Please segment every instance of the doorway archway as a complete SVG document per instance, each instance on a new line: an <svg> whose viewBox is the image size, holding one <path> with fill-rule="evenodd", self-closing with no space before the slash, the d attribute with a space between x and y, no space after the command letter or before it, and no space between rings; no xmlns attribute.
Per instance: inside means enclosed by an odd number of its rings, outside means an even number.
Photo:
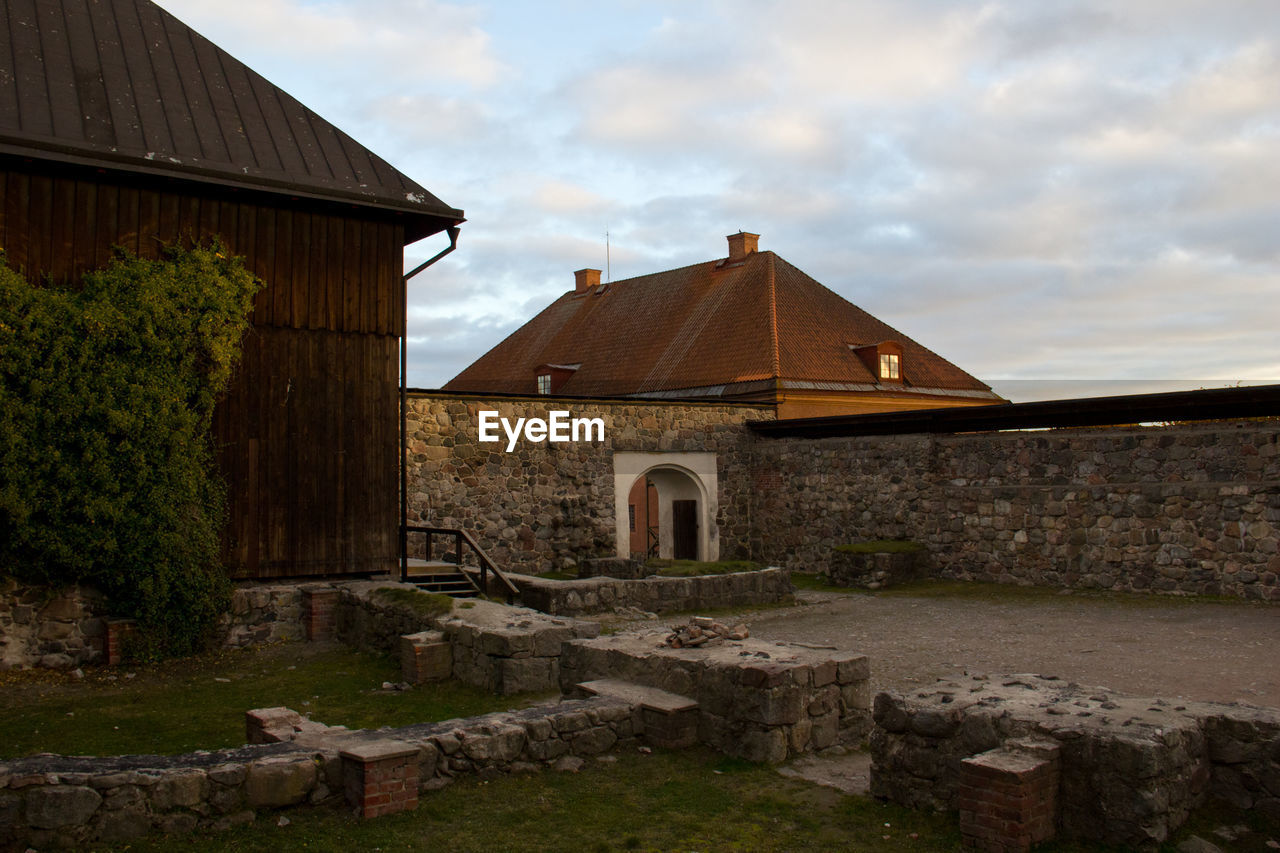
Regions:
<svg viewBox="0 0 1280 853"><path fill-rule="evenodd" d="M718 532L714 522L718 512L716 458L714 453L660 453L618 452L614 456L615 501L617 544L617 557L654 555L664 558L718 560Z"/></svg>

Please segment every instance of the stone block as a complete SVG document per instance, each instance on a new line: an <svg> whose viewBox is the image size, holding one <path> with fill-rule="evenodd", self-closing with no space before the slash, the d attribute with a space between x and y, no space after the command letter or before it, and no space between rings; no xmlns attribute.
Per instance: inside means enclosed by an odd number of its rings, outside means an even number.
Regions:
<svg viewBox="0 0 1280 853"><path fill-rule="evenodd" d="M274 808L298 804L304 801L317 782L317 768L312 758L285 757L261 759L249 765L244 787L246 802L250 808Z"/></svg>
<svg viewBox="0 0 1280 853"><path fill-rule="evenodd" d="M245 715L246 737L248 744L261 744L274 743L291 740L297 726L302 723L301 715L290 709L283 707L275 707L249 710Z"/></svg>
<svg viewBox="0 0 1280 853"><path fill-rule="evenodd" d="M108 811L98 820L95 833L97 840L109 842L118 842L141 838L148 834L152 828L152 819L145 809L137 807Z"/></svg>
<svg viewBox="0 0 1280 853"><path fill-rule="evenodd" d="M159 811L167 811L176 807L192 807L203 801L208 789L208 781L204 772L197 769L167 772L151 790L150 796L153 808Z"/></svg>
<svg viewBox="0 0 1280 853"><path fill-rule="evenodd" d="M649 708L642 708L640 716L641 726L640 733L648 743L662 748L675 749L689 748L698 742L699 713L695 708L677 711L660 711Z"/></svg>
<svg viewBox="0 0 1280 853"><path fill-rule="evenodd" d="M400 657L403 680L413 684L420 684L448 679L452 675L453 667L452 646L444 640L444 634L438 631L428 631L401 637L400 644Z"/></svg>
<svg viewBox="0 0 1280 853"><path fill-rule="evenodd" d="M773 763L784 761L788 754L788 741L786 733L780 728L751 729L743 733L739 741L739 750L736 754L740 757L750 761Z"/></svg>
<svg viewBox="0 0 1280 853"><path fill-rule="evenodd" d="M837 682L843 685L864 681L870 678L870 666L867 655L851 653L832 657L837 666Z"/></svg>
<svg viewBox="0 0 1280 853"><path fill-rule="evenodd" d="M95 812L104 798L92 788L80 786L45 786L33 790L27 794L26 811L27 824L36 829L57 829L84 825Z"/></svg>

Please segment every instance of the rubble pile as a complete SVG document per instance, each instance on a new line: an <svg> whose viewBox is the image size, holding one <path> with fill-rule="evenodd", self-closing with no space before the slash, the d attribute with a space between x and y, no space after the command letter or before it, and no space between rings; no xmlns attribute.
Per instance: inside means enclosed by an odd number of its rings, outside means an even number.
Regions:
<svg viewBox="0 0 1280 853"><path fill-rule="evenodd" d="M750 636L746 624L737 624L731 628L708 617L692 617L686 625L669 626L672 632L664 640L664 645L674 648L686 648L720 644L727 640L743 640Z"/></svg>

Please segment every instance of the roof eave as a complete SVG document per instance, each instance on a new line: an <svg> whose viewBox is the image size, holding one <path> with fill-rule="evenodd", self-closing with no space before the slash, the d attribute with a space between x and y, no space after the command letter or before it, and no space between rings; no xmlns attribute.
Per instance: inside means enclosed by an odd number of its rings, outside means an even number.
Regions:
<svg viewBox="0 0 1280 853"><path fill-rule="evenodd" d="M446 206L425 204L343 189L305 185L246 170L243 174L198 165L189 160L174 161L166 159L148 160L133 154L120 154L96 150L88 151L45 139L10 133L0 133L0 154L94 168L103 168L121 172L178 179L236 188L259 190L283 196L349 204L392 212L432 218L441 221L440 227L420 235L425 236L465 220L463 211Z"/></svg>

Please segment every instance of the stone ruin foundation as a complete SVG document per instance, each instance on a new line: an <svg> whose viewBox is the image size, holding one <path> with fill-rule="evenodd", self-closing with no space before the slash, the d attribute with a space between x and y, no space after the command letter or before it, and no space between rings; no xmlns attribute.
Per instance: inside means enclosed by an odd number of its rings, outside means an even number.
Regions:
<svg viewBox="0 0 1280 853"><path fill-rule="evenodd" d="M610 693L609 682L623 682L632 690L646 688L658 691L651 704L683 715L695 733L693 739L727 754L755 761L778 762L796 754L860 740L869 728L870 687L868 658L861 654L750 639L675 649L664 642L668 634L661 629L646 633L619 634L565 643L560 665L562 690L568 695L580 695L579 684L595 685L598 692Z"/></svg>
<svg viewBox="0 0 1280 853"><path fill-rule="evenodd" d="M1280 711L1237 704L1182 702L1136 697L1034 675L992 676L964 675L909 694L882 693L876 696L873 712L871 794L908 807L959 810L966 844L985 850L1020 850L1053 836L1132 847L1148 847L1163 841L1209 796L1221 798L1242 809L1257 809L1273 820L1280 820Z"/></svg>

